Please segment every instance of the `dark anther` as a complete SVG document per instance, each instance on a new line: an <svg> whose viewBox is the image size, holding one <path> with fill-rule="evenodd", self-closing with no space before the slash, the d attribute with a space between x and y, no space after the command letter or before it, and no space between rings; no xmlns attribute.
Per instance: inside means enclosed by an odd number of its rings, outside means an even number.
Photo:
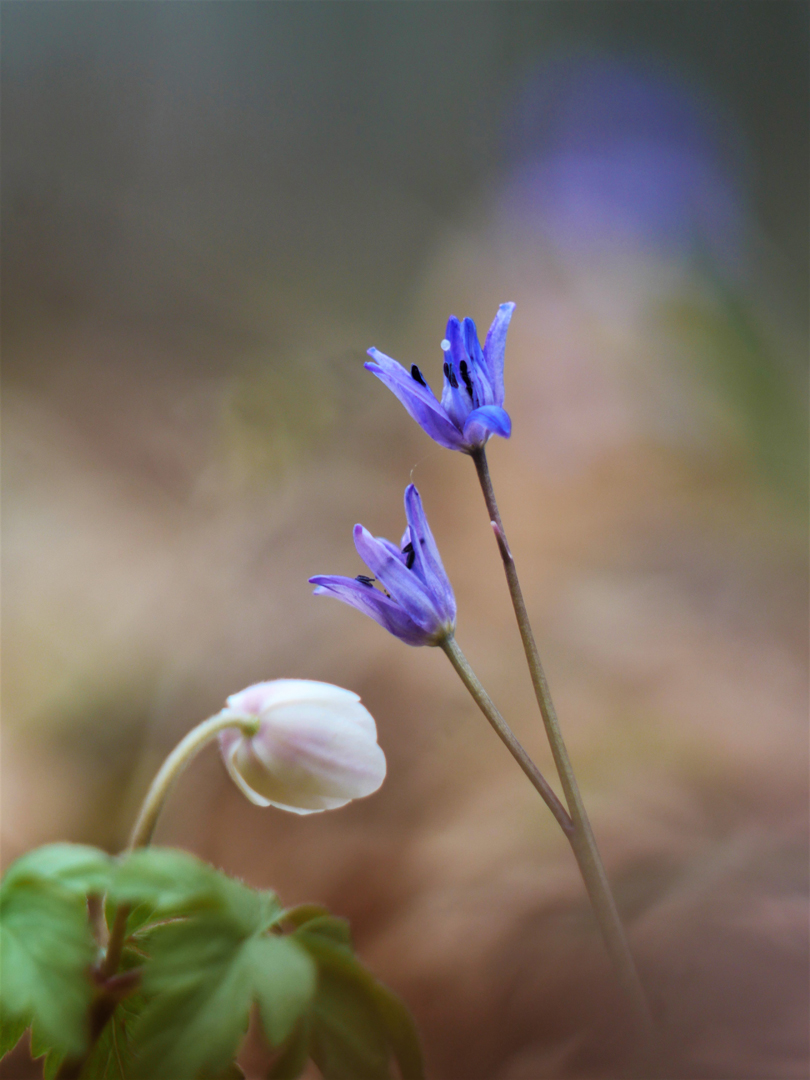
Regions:
<svg viewBox="0 0 810 1080"><path fill-rule="evenodd" d="M415 554L413 544L409 542L402 550L402 553L406 555L406 569L412 569L415 559Z"/></svg>
<svg viewBox="0 0 810 1080"><path fill-rule="evenodd" d="M373 583L376 579L370 577L366 575L356 575L356 580L362 584L368 587L373 587Z"/></svg>
<svg viewBox="0 0 810 1080"><path fill-rule="evenodd" d="M473 398L473 385L469 373L466 361L462 360L459 366L462 379L469 394L471 399Z"/></svg>
<svg viewBox="0 0 810 1080"><path fill-rule="evenodd" d="M456 377L448 362L445 362L443 368L445 376L453 389L458 389L458 382Z"/></svg>
<svg viewBox="0 0 810 1080"><path fill-rule="evenodd" d="M428 387L417 365L413 364L411 367L411 377L418 383L424 387Z"/></svg>

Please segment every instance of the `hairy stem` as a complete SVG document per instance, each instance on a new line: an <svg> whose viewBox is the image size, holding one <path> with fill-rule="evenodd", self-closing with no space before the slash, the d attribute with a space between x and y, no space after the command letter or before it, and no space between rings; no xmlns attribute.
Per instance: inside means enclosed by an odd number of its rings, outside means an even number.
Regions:
<svg viewBox="0 0 810 1080"><path fill-rule="evenodd" d="M506 538L489 472L485 449L481 447L472 455L504 567L508 586L537 700L573 825L573 831L568 835L607 950L639 1024L648 1033L652 1032L652 1024L647 997L640 981L569 758L529 620L514 560Z"/></svg>
<svg viewBox="0 0 810 1080"><path fill-rule="evenodd" d="M571 839L574 831L572 820L549 785L497 709L475 674L454 638L450 636L443 641L441 646L470 693L489 722L547 805L567 836Z"/></svg>

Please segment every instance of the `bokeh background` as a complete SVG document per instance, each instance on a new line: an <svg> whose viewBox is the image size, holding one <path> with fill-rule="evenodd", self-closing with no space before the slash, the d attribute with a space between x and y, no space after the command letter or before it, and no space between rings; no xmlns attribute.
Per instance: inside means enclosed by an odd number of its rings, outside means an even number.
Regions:
<svg viewBox="0 0 810 1080"><path fill-rule="evenodd" d="M351 919L362 958L407 1000L419 1021L433 1080L555 1080L622 1075L625 1050L613 985L569 851L541 802L484 723L439 650L409 649L345 606L310 595L309 574L361 572L350 538L354 522L398 538L405 483L417 481L459 600L458 641L543 771L552 770L472 464L433 445L361 363L370 344L422 370L437 388L446 316L473 316L484 333L500 301L516 301L505 374L514 437L491 443L490 465L571 752L664 1039L672 1078L772 1079L807 1076L807 713L806 388L808 261L808 7L796 2L237 3L3 3L2 10L4 457L4 697L2 855L5 864L33 845L64 838L120 849L149 778L178 737L247 683L278 676L330 680L357 690L376 718L390 773L380 793L336 813L300 818L246 804L210 750L181 781L159 826L159 841L184 846L292 902L318 899ZM252 1033L242 1056L248 1077L262 1077L268 1051ZM35 1076L21 1045L1 1075Z"/></svg>

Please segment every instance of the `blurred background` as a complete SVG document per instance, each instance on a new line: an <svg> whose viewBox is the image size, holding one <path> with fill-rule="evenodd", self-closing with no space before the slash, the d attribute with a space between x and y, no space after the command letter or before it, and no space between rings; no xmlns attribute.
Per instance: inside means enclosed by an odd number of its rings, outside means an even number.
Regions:
<svg viewBox="0 0 810 1080"><path fill-rule="evenodd" d="M417 482L459 601L458 639L492 695L547 775L552 769L472 463L433 444L361 362L372 344L438 382L446 317L472 315L483 336L501 301L515 300L505 376L514 436L490 443L490 466L565 733L676 1078L772 1079L807 1076L807 607L806 366L808 323L808 7L799 2L255 3L5 3L2 9L4 457L4 700L2 852L4 865L31 846L62 838L121 848L149 779L178 737L246 684L279 676L329 680L356 690L376 718L390 773L379 794L334 813L302 818L247 805L209 750L182 779L159 826L158 841L186 847L292 903L317 899L351 919L360 955L415 1011L434 1080L554 1080L622 1075L625 1048L612 981L568 846L437 650L409 649L351 609L311 595L310 574L362 572L350 538L355 521L394 539L403 530L402 489ZM268 1052L252 1034L242 1056L248 1077L262 1077ZM20 1046L0 1075L37 1075Z"/></svg>

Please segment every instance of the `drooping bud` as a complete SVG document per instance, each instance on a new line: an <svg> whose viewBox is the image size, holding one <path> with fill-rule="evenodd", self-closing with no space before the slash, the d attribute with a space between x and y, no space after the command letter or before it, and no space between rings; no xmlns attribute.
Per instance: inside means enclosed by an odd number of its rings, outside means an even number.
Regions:
<svg viewBox="0 0 810 1080"><path fill-rule="evenodd" d="M386 775L385 755L377 742L376 724L355 693L331 684L308 680L282 679L255 684L227 699L228 712L259 719L260 727L252 738L233 728L219 734L220 750L231 778L250 801L261 806L272 805L301 815L341 807L354 799L369 795L380 787Z"/></svg>

